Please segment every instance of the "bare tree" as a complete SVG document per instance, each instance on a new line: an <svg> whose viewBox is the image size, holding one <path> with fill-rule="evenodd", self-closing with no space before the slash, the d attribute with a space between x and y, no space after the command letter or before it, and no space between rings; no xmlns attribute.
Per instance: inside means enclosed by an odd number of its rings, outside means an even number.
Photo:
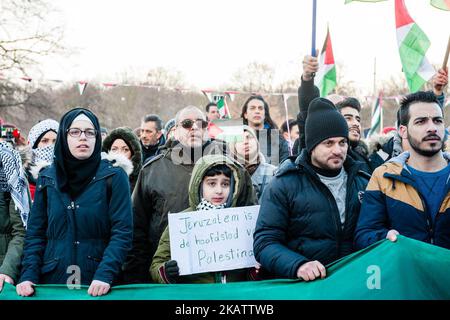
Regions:
<svg viewBox="0 0 450 320"><path fill-rule="evenodd" d="M339 62L338 62L336 66L337 71L336 80L337 83L333 93L335 93L342 96L348 96L357 97L358 93L355 87L355 82L351 80L347 80L346 77L345 72L346 74L346 69L345 65Z"/></svg>
<svg viewBox="0 0 450 320"><path fill-rule="evenodd" d="M157 67L148 71L147 78L144 84L158 86L165 88L181 88L186 85L185 76L181 71L168 69L163 67Z"/></svg>
<svg viewBox="0 0 450 320"><path fill-rule="evenodd" d="M251 62L245 67L240 69L234 73L231 80L232 82L232 86L237 90L241 90L251 92L267 92L272 90L275 71L273 67L267 64L255 62Z"/></svg>
<svg viewBox="0 0 450 320"><path fill-rule="evenodd" d="M60 44L63 36L63 30L62 26L48 23L47 21L54 21L53 16L56 12L45 0L2 0L0 3L0 72L5 70L20 71L23 75L27 74L27 68L38 63L37 58L61 51L64 47Z"/></svg>
<svg viewBox="0 0 450 320"><path fill-rule="evenodd" d="M300 77L298 78L300 79L293 79L287 80L283 82L276 86L276 90L282 93L288 93L292 92L296 93L301 82Z"/></svg>

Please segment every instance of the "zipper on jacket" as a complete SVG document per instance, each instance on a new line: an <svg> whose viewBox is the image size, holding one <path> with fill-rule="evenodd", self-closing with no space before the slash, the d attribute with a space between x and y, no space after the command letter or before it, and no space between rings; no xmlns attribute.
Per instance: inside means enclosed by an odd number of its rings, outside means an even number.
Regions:
<svg viewBox="0 0 450 320"><path fill-rule="evenodd" d="M411 185L416 191L419 196L419 197L421 200L424 211L423 213L425 216L427 224L427 231L430 239L430 243L433 244L434 244L434 229L432 223L430 223L430 220L428 214L427 215L428 209L426 203L423 198L422 194L419 191L415 186ZM405 182L404 182L405 184L407 183ZM431 212L430 215L431 217Z"/></svg>
<svg viewBox="0 0 450 320"><path fill-rule="evenodd" d="M77 254L79 242L77 238L77 228L75 210L75 205L74 201L71 201L72 220L73 230L73 242L72 261L72 265L77 265Z"/></svg>
<svg viewBox="0 0 450 320"><path fill-rule="evenodd" d="M398 180L406 185L410 185L417 193L419 197L421 200L423 208L423 213L425 216L426 221L427 225L427 230L431 245L432 244L434 244L434 230L437 217L439 214L439 212L437 213L434 224L430 222L431 214L430 212L430 215L427 214L428 210L426 203L423 198L422 194L420 193L418 188L415 185L414 181L402 175L397 175L389 174L385 177L393 179L393 181ZM403 170L407 170L408 173L410 173L408 169L403 169L402 171L403 173ZM410 182L406 181L406 179L401 179L402 178L407 178ZM400 177L400 179L399 179L396 177Z"/></svg>

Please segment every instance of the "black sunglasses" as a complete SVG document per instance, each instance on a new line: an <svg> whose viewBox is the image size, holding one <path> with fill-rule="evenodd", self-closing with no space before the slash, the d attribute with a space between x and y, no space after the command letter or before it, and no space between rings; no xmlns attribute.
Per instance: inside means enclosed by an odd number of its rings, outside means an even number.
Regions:
<svg viewBox="0 0 450 320"><path fill-rule="evenodd" d="M189 119L186 119L180 122L180 123L182 127L186 129L190 129L193 127L194 123L197 123L197 127L204 129L207 128L208 124L208 122L202 119L193 120Z"/></svg>

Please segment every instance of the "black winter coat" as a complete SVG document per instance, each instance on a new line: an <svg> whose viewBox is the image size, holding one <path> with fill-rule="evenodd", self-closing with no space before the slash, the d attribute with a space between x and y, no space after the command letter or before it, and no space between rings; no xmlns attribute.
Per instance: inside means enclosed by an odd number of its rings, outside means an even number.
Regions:
<svg viewBox="0 0 450 320"><path fill-rule="evenodd" d="M350 157L345 160L344 167L348 175L347 188L346 217L343 230L341 227L340 217L336 202L330 191L321 181L307 161L307 153L305 149L300 156L294 161L290 158L282 164L277 173L265 190L262 197L260 211L254 235L254 251L256 260L261 263L263 267L278 277L297 278L296 274L299 267L306 262L316 260L326 265L354 251L353 245L354 233L359 214L362 195L368 183L369 175L360 170L362 163L353 161Z"/></svg>
<svg viewBox="0 0 450 320"><path fill-rule="evenodd" d="M94 279L111 284L117 279L128 252L131 248L132 242L132 212L130 190L127 174L121 168L115 167L107 160L102 160L93 179L76 199L72 200L68 194L60 191L56 182L56 172L54 164L42 171L39 176L34 202L30 215L25 240L22 276L20 282L28 280L36 284L65 284L75 269L68 269L69 266L78 266L81 273L81 285L89 285ZM111 182L109 204L107 181L110 176Z"/></svg>

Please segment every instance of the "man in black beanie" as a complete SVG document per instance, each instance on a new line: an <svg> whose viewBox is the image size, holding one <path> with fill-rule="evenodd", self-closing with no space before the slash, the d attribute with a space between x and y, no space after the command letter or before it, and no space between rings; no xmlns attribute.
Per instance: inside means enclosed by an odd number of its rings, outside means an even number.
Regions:
<svg viewBox="0 0 450 320"><path fill-rule="evenodd" d="M344 118L330 100L316 97L310 104L305 125L305 147L296 160L290 158L283 162L272 181L266 188L261 200L261 206L254 235L254 251L256 259L264 268L276 276L295 279L300 278L307 281L326 277L326 266L332 262L353 252L353 238L363 193L371 176L360 170L362 163L347 158L348 144L348 126Z"/></svg>

